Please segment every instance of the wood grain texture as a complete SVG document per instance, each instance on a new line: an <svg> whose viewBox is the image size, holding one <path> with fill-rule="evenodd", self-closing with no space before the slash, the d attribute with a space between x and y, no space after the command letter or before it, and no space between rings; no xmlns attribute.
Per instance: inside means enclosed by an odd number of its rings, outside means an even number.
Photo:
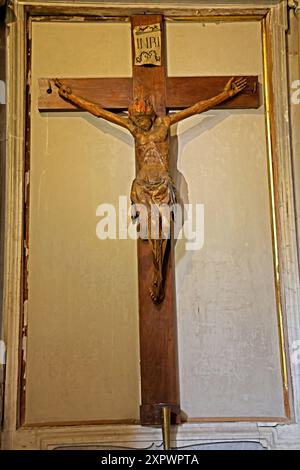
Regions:
<svg viewBox="0 0 300 470"><path fill-rule="evenodd" d="M258 21L268 14L270 8L266 6L267 2L263 7L232 5L228 6L224 5L217 8L208 7L204 5L173 5L169 6L166 4L161 6L157 3L151 10L154 14L164 15L170 21L186 20L187 17L190 21L220 21L230 20L249 21L253 20ZM143 5L136 5L132 4L129 11L128 5L95 5L90 4L83 6L79 4L70 5L67 3L60 5L54 2L51 6L51 14L49 14L50 3L46 6L42 4L34 4L28 5L28 11L33 15L38 17L38 21L61 21L63 15L65 15L65 21L69 20L74 21L74 16L83 16L88 20L96 20L100 17L102 21L113 21L117 19L119 21L128 21L131 15L141 15L146 11Z"/></svg>
<svg viewBox="0 0 300 470"><path fill-rule="evenodd" d="M103 108L118 109L127 108L132 100L132 78L79 78L75 79L67 78L62 78L63 83L70 87L74 94L81 96L89 100L100 104ZM77 108L69 102L61 99L58 93L58 88L53 84L53 79L41 78L39 81L39 90L38 107L40 111L59 111L76 110ZM49 81L50 83L52 92L50 94Z"/></svg>
<svg viewBox="0 0 300 470"><path fill-rule="evenodd" d="M138 244L139 299L140 360L141 364L141 405L140 416L142 425L161 424L160 403L173 404L174 417L176 422L180 422L179 389L177 354L177 336L174 277L174 266L173 243L171 244L168 262L166 269L165 299L161 304L154 304L149 295L149 285L151 285L152 267L152 255L149 243L139 239ZM162 54L162 66L133 66L133 97L137 96L140 92L142 87L145 94L150 93L157 113L163 116L166 112L165 101L166 97L165 92L166 83L165 76L165 59ZM161 23L162 37L162 51L165 47L163 20L160 15L149 15L145 16L132 16L132 26ZM132 49L134 55L134 44Z"/></svg>
<svg viewBox="0 0 300 470"><path fill-rule="evenodd" d="M140 16L133 16L131 20L132 28L141 25L148 25L156 23L161 23L162 38L162 55L161 66L141 66L133 65L133 97L139 96L142 88L144 95L151 95L152 100L157 116L165 115L166 111L166 99L165 90L166 84L165 75L166 77L164 52L165 48L164 25L161 15L142 15ZM132 52L134 58L134 43L132 39Z"/></svg>
<svg viewBox="0 0 300 470"><path fill-rule="evenodd" d="M166 107L175 109L185 108L193 105L198 101L208 99L223 91L226 84L231 77L229 76L208 76L206 77L168 77L166 80ZM254 109L259 107L259 89L257 76L247 76L248 86L240 93L233 98L228 100L217 106L220 109Z"/></svg>
<svg viewBox="0 0 300 470"><path fill-rule="evenodd" d="M161 304L154 304L150 298L148 289L151 283L152 267L152 256L149 243L139 240L138 245L139 296L140 361L141 367L141 398L140 419L142 425L161 424L159 403L165 403L172 404L172 410L177 407L178 411L174 417L174 421L180 423L179 387L177 349L176 299L175 292L173 241L170 250L168 263L166 268L165 297Z"/></svg>
<svg viewBox="0 0 300 470"><path fill-rule="evenodd" d="M83 97L89 100L100 104L103 108L110 109L127 109L133 98L133 78L80 78L76 79L68 78L64 78L63 81L66 85L70 86L75 94ZM180 109L193 105L198 101L207 99L222 91L230 76L220 76L218 77L166 77L166 89L165 106L169 109ZM41 112L50 110L55 111L61 111L76 110L77 108L69 102L62 100L58 94L57 88L53 83L53 79L41 78L39 81L39 90L38 107ZM247 88L235 97L216 107L219 109L254 109L258 108L260 103L258 77L256 76L247 76L248 84ZM157 101L161 98L156 97L156 90L151 85L159 86L153 79L154 71L153 67L147 67L147 73L153 77L146 89L146 93L153 96L154 104L158 109L164 109L163 104ZM49 81L53 92L49 93ZM142 69L138 66L134 66L135 69ZM137 77L141 73L136 70Z"/></svg>

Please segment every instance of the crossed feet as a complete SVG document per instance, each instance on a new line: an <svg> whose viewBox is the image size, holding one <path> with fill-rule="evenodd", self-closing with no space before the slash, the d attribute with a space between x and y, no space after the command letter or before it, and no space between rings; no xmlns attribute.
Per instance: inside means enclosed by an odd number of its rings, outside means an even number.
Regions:
<svg viewBox="0 0 300 470"><path fill-rule="evenodd" d="M153 281L151 287L149 288L150 296L153 302L157 304L162 302L164 298L164 288L163 284L162 275L159 273L155 273L153 277Z"/></svg>

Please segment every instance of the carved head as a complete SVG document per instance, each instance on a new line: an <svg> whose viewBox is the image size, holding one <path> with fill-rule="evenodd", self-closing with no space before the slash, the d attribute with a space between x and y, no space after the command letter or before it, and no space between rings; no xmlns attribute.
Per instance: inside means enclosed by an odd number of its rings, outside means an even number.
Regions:
<svg viewBox="0 0 300 470"><path fill-rule="evenodd" d="M156 114L154 110L153 104L149 98L136 98L133 102L128 109L129 117L134 124L142 130L149 131L154 121Z"/></svg>

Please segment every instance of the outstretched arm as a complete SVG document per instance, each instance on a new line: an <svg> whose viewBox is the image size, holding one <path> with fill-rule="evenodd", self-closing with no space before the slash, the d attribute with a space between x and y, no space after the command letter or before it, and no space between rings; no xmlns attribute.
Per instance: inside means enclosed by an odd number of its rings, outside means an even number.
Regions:
<svg viewBox="0 0 300 470"><path fill-rule="evenodd" d="M127 118L124 118L102 108L97 104L89 101L81 97L74 94L70 88L62 83L58 78L53 81L58 88L58 92L60 96L78 107L96 116L96 117L100 117L111 122L119 125L125 128L131 130Z"/></svg>
<svg viewBox="0 0 300 470"><path fill-rule="evenodd" d="M191 116L204 112L232 97L241 92L247 85L247 79L241 78L235 79L233 76L228 82L223 91L217 95L211 98L204 101L201 101L192 106L170 116L170 124L173 124Z"/></svg>

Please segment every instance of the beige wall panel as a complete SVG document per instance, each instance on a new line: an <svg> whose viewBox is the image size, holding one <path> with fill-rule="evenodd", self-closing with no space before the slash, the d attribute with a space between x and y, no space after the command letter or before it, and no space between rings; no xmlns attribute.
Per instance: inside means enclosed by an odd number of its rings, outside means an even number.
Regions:
<svg viewBox="0 0 300 470"><path fill-rule="evenodd" d="M274 285L264 113L263 107L257 110L229 111L213 111L186 121L173 130L173 147L178 153L177 185L183 202L204 204L205 219L204 246L200 251L185 251L185 240L178 240L176 247L176 272L180 373L182 407L189 417L255 417L284 416L281 374ZM195 24L181 23L168 25L168 75L258 75L262 83L262 61L260 23Z"/></svg>
<svg viewBox="0 0 300 470"><path fill-rule="evenodd" d="M131 182L135 172L133 143L129 133L86 114L56 113L40 114L37 109L37 78L51 76L131 76L130 43L130 24L100 23L78 24L58 23L33 23L32 90L32 141L30 187L31 208L30 213L28 326L26 396L26 423L138 418L139 382L137 275L136 244L130 240L99 240L96 236L96 207L102 203L118 204L119 195L129 195Z"/></svg>
<svg viewBox="0 0 300 470"><path fill-rule="evenodd" d="M26 422L35 422L138 418L139 395L136 247L133 241L99 241L96 237L96 207L103 202L117 203L119 194L128 195L134 174L134 152L131 137L121 129L85 114L54 113L40 115L37 110L37 78L47 76L131 76L130 24L98 24L34 23L33 28L31 206L27 362ZM216 111L189 120L173 129L172 148L178 159L177 185L183 202L203 203L205 208L205 243L201 251L186 252L184 240L178 241L176 249L177 302L178 308L179 348L182 407L189 417L214 416L283 416L283 403L273 273L264 120L264 109L252 111ZM168 25L168 75L258 74L262 78L260 27L255 23L207 25L182 23Z"/></svg>

